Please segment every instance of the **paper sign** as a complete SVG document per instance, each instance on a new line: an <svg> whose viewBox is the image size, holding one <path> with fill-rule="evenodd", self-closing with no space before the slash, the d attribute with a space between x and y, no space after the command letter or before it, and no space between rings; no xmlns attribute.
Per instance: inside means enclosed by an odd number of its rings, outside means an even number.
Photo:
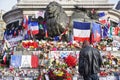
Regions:
<svg viewBox="0 0 120 80"><path fill-rule="evenodd" d="M105 77L100 77L99 80L107 80L107 78Z"/></svg>
<svg viewBox="0 0 120 80"><path fill-rule="evenodd" d="M49 80L49 76L45 74L45 80Z"/></svg>
<svg viewBox="0 0 120 80"><path fill-rule="evenodd" d="M114 76L107 76L107 80L116 80L116 77Z"/></svg>
<svg viewBox="0 0 120 80"><path fill-rule="evenodd" d="M113 49L110 47L106 47L106 51L111 51Z"/></svg>
<svg viewBox="0 0 120 80"><path fill-rule="evenodd" d="M77 76L73 76L73 79L71 80L77 80Z"/></svg>

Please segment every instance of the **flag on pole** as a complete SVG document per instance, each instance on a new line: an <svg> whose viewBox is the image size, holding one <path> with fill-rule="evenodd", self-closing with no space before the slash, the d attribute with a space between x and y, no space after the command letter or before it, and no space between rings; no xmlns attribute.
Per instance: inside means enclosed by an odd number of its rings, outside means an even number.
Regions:
<svg viewBox="0 0 120 80"><path fill-rule="evenodd" d="M105 12L102 12L98 13L99 18L99 22L102 24L106 24L107 22L107 18L105 14Z"/></svg>
<svg viewBox="0 0 120 80"><path fill-rule="evenodd" d="M100 24L94 23L92 23L92 43L95 42L99 42L101 39L101 28Z"/></svg>
<svg viewBox="0 0 120 80"><path fill-rule="evenodd" d="M32 34L35 35L39 33L39 29L38 22L31 22L30 25L30 29Z"/></svg>
<svg viewBox="0 0 120 80"><path fill-rule="evenodd" d="M42 25L44 25L45 37L48 38L48 33L46 23L44 21L44 24Z"/></svg>
<svg viewBox="0 0 120 80"><path fill-rule="evenodd" d="M8 53L4 52L3 57L4 64L6 64L7 58L7 54Z"/></svg>
<svg viewBox="0 0 120 80"><path fill-rule="evenodd" d="M106 24L107 22L107 20L105 19L101 19L98 21L102 24Z"/></svg>
<svg viewBox="0 0 120 80"><path fill-rule="evenodd" d="M23 23L22 24L25 30L26 29L27 31L28 27L28 16L24 16Z"/></svg>
<svg viewBox="0 0 120 80"><path fill-rule="evenodd" d="M103 12L101 12L99 13L98 14L99 17L104 17L105 15L105 13Z"/></svg>
<svg viewBox="0 0 120 80"><path fill-rule="evenodd" d="M108 32L109 34L109 38L112 38L113 32L113 27L111 25Z"/></svg>
<svg viewBox="0 0 120 80"><path fill-rule="evenodd" d="M102 38L104 38L108 37L109 34L108 33L109 29L107 25L106 24L103 28L103 34Z"/></svg>
<svg viewBox="0 0 120 80"><path fill-rule="evenodd" d="M39 24L39 29L43 30L43 25L41 24Z"/></svg>
<svg viewBox="0 0 120 80"><path fill-rule="evenodd" d="M32 19L28 18L28 29L26 31L28 36L29 35L31 34L31 28L30 30L31 24L31 20Z"/></svg>
<svg viewBox="0 0 120 80"><path fill-rule="evenodd" d="M86 40L90 41L90 23L86 22L78 22L74 21L73 28L73 32L74 40L80 42L84 42L82 41Z"/></svg>

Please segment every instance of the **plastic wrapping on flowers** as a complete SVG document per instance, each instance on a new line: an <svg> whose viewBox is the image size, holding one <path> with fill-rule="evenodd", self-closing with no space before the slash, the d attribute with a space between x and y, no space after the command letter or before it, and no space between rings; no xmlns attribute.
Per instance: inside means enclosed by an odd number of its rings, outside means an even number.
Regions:
<svg viewBox="0 0 120 80"><path fill-rule="evenodd" d="M71 55L69 55L69 56L65 58L65 60L66 64L70 67L75 67L77 65L77 61L76 57L75 57Z"/></svg>
<svg viewBox="0 0 120 80"><path fill-rule="evenodd" d="M48 71L48 75L50 80L72 80L71 76L72 77L73 76L64 69L60 68L57 69L51 69Z"/></svg>

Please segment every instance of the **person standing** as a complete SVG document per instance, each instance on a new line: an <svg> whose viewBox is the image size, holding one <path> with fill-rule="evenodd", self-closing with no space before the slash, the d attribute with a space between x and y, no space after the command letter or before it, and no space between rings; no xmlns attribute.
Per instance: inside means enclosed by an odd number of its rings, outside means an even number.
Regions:
<svg viewBox="0 0 120 80"><path fill-rule="evenodd" d="M80 49L79 59L78 72L81 73L79 74L83 76L84 80L99 80L98 74L100 70L100 68L102 64L102 58L99 51L95 48L91 47L89 42L88 41L84 41L82 47L81 51Z"/></svg>

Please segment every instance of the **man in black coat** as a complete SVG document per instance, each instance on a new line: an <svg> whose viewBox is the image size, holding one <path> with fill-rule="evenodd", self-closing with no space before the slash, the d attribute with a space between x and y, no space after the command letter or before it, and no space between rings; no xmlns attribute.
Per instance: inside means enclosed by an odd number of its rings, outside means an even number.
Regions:
<svg viewBox="0 0 120 80"><path fill-rule="evenodd" d="M81 52L80 50L79 61L79 69L78 70L81 76L82 75L84 79L85 80L99 80L98 74L100 70L100 68L102 64L102 58L99 51L96 49L90 46L89 42L88 41L84 41L82 47Z"/></svg>

